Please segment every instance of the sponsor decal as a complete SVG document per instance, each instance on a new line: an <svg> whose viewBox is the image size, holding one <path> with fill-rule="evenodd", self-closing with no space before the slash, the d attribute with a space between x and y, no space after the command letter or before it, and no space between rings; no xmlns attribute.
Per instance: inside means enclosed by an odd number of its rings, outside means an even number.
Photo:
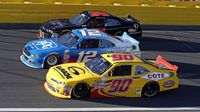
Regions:
<svg viewBox="0 0 200 112"><path fill-rule="evenodd" d="M68 67L68 70L72 73L76 75L83 74L85 74L85 71L81 68L74 66L70 66L72 67Z"/></svg>
<svg viewBox="0 0 200 112"><path fill-rule="evenodd" d="M105 88L107 84L106 83L106 78L101 78L100 81L95 81L93 85L94 88L97 89Z"/></svg>
<svg viewBox="0 0 200 112"><path fill-rule="evenodd" d="M141 77L143 78L157 81L165 78L169 77L169 74L157 72L153 72L144 76Z"/></svg>
<svg viewBox="0 0 200 112"><path fill-rule="evenodd" d="M143 89L137 88L135 91L136 94L141 94L142 90Z"/></svg>
<svg viewBox="0 0 200 112"><path fill-rule="evenodd" d="M163 87L168 88L169 88L175 85L175 81L171 80L169 80L163 83Z"/></svg>
<svg viewBox="0 0 200 112"><path fill-rule="evenodd" d="M67 79L68 79L72 78L70 74L63 68L60 66L55 67L63 73L63 75L65 75Z"/></svg>
<svg viewBox="0 0 200 112"><path fill-rule="evenodd" d="M69 50L65 50L64 53L63 59L63 63L67 63L68 62L70 57L69 52Z"/></svg>
<svg viewBox="0 0 200 112"><path fill-rule="evenodd" d="M57 47L57 45L51 40L41 40L43 41L38 41L32 44L36 47L34 48L37 48L38 50L42 50L49 49Z"/></svg>
<svg viewBox="0 0 200 112"><path fill-rule="evenodd" d="M123 46L121 47L114 47L108 48L108 52L128 52L132 50L132 46Z"/></svg>

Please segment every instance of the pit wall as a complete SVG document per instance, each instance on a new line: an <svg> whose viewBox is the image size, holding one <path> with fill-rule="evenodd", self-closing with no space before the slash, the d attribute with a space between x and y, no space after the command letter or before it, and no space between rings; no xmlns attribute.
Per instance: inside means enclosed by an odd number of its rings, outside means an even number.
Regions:
<svg viewBox="0 0 200 112"><path fill-rule="evenodd" d="M149 0L0 0L0 23L42 23L46 21L51 19L62 18L67 18L75 15L76 14L85 10L104 10L115 15L120 16L125 16L129 14L140 20L141 24L152 25L195 25L200 26L200 2L194 2L184 1L180 2L176 1L171 1Z"/></svg>

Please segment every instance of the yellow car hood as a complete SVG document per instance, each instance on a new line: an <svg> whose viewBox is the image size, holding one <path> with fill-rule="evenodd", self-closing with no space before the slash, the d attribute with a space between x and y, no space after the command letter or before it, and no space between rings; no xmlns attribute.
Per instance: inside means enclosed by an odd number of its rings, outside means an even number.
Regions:
<svg viewBox="0 0 200 112"><path fill-rule="evenodd" d="M87 68L85 67L84 63L71 63L67 64L64 64L53 67L54 71L54 74L56 70L62 78L65 79L74 79L78 80L80 79L82 80L86 78L89 78L97 76L97 75L92 72Z"/></svg>

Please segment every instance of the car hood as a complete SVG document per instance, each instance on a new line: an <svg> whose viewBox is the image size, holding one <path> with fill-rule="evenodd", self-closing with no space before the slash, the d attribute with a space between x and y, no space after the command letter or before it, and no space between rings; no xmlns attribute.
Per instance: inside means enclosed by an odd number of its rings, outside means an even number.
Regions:
<svg viewBox="0 0 200 112"><path fill-rule="evenodd" d="M25 45L25 49L29 51L27 52L30 52L30 54L40 54L45 55L45 53L47 53L59 51L64 49L64 46L57 41L57 38L49 38L47 39L42 39L34 40L29 42Z"/></svg>
<svg viewBox="0 0 200 112"><path fill-rule="evenodd" d="M58 30L64 28L69 28L77 26L75 25L71 23L70 23L69 19L57 19L49 21L42 26L43 27L46 29L53 30Z"/></svg>
<svg viewBox="0 0 200 112"><path fill-rule="evenodd" d="M55 77L59 77L63 79L64 80L85 80L87 78L93 78L99 76L97 75L92 72L87 68L84 65L84 63L66 63L68 64L63 64L52 67L51 68L48 73L50 73L54 74Z"/></svg>

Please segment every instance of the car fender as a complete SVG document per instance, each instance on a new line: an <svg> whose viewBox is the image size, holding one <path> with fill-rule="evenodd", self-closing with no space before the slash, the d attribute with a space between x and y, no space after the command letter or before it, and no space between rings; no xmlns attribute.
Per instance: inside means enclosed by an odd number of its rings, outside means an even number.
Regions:
<svg viewBox="0 0 200 112"><path fill-rule="evenodd" d="M52 55L56 55L60 57L61 58L62 58L59 52L52 52L50 53L43 58L43 67L45 62L45 61L48 56Z"/></svg>

